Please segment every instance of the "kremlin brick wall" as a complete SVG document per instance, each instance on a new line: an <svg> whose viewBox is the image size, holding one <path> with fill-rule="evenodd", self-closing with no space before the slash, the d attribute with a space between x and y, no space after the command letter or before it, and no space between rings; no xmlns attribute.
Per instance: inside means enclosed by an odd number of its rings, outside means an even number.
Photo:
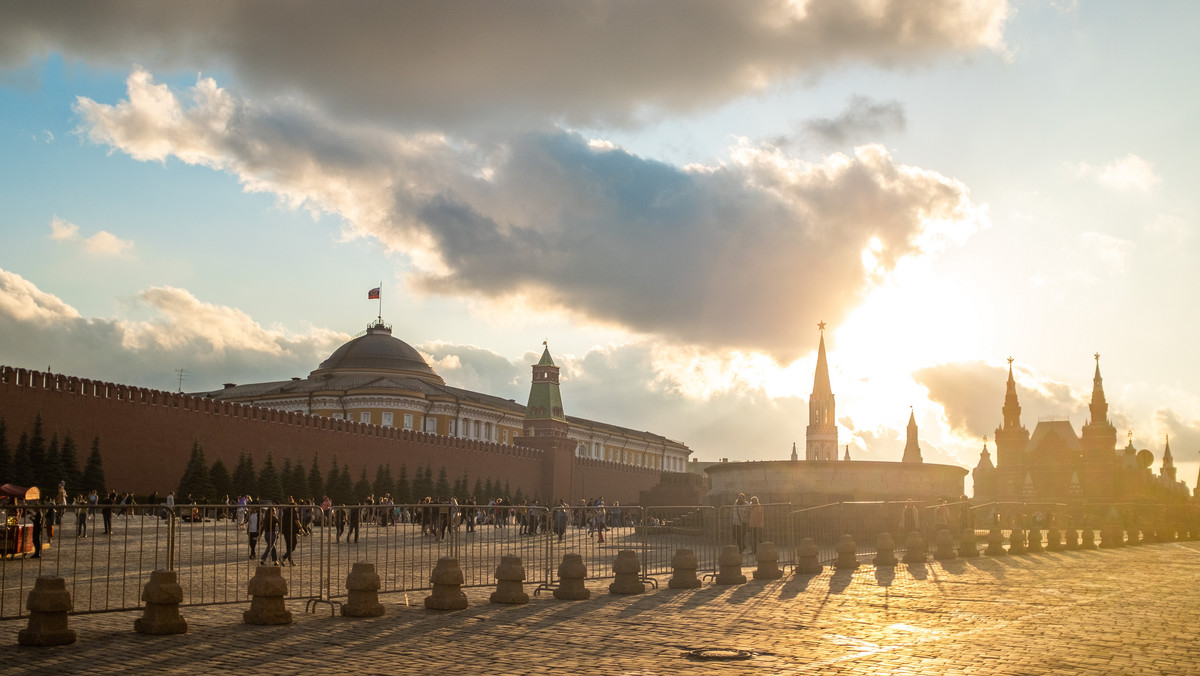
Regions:
<svg viewBox="0 0 1200 676"><path fill-rule="evenodd" d="M145 495L154 492L164 495L177 487L195 442L200 444L210 465L219 457L231 472L243 452L249 453L259 469L270 453L277 469L288 458L308 469L316 452L321 473L327 473L335 455L339 464L347 464L354 481L365 468L369 480L373 480L377 466L389 464L394 477L404 464L411 478L418 465L432 468L435 474L444 466L451 482L465 474L471 487L477 479L507 482L513 495L519 487L525 495L543 499L598 497L635 504L641 492L657 484L660 471L572 457L569 485L555 486L559 495L541 495L546 485L548 457L540 449L449 437L190 396L9 367L0 367L0 416L7 424L10 453L22 433L31 431L36 416L41 415L45 437L72 435L78 447L86 450L98 436L108 488ZM481 501L496 496L477 496Z"/></svg>

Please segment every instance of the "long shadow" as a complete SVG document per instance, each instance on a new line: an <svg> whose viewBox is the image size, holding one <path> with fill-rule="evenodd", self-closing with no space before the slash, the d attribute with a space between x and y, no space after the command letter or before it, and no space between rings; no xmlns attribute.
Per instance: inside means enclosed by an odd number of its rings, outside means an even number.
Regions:
<svg viewBox="0 0 1200 676"><path fill-rule="evenodd" d="M878 586L885 587L891 587L895 579L895 566L877 566L875 569L875 577Z"/></svg>
<svg viewBox="0 0 1200 676"><path fill-rule="evenodd" d="M907 564L901 564L906 566L907 571L914 579L923 581L928 579L929 573L928 563L909 563Z"/></svg>
<svg viewBox="0 0 1200 676"><path fill-rule="evenodd" d="M849 587L853 580L853 570L847 569L841 569L834 572L830 579L829 594L839 594L843 592Z"/></svg>
<svg viewBox="0 0 1200 676"><path fill-rule="evenodd" d="M819 576L819 574L805 574L795 573L790 578L786 578L784 583L781 587L777 597L781 600L791 599L806 591L811 581Z"/></svg>

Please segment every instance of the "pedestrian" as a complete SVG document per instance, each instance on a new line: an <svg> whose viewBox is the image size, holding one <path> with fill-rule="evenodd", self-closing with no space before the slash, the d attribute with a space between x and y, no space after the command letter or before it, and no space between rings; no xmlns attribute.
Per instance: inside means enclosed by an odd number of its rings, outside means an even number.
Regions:
<svg viewBox="0 0 1200 676"><path fill-rule="evenodd" d="M919 513L915 504L912 498L908 498L903 509L901 525L905 534L909 533L919 531L920 525Z"/></svg>
<svg viewBox="0 0 1200 676"><path fill-rule="evenodd" d="M77 538L87 538L87 514L86 501L83 495L79 494L74 502L76 516Z"/></svg>
<svg viewBox="0 0 1200 676"><path fill-rule="evenodd" d="M248 510L246 518L246 525L248 538L249 552L248 558L252 560L256 555L256 549L260 533L260 528L262 517L260 510L256 506L252 506Z"/></svg>
<svg viewBox="0 0 1200 676"><path fill-rule="evenodd" d="M279 561L276 546L276 542L280 527L278 511L272 506L267 508L261 527L261 531L264 538L264 552L261 557L260 565L266 565L267 558L270 557L273 565L281 565Z"/></svg>
<svg viewBox="0 0 1200 676"><path fill-rule="evenodd" d="M554 513L553 520L553 527L554 531L558 536L558 541L562 542L564 538L569 518L568 512L569 507L564 498L560 502Z"/></svg>
<svg viewBox="0 0 1200 676"><path fill-rule="evenodd" d="M746 510L747 503L746 498L744 493L739 493L736 498L731 513L731 527L734 543L737 545L739 554L743 553L745 549L745 533L748 514Z"/></svg>
<svg viewBox="0 0 1200 676"><path fill-rule="evenodd" d="M354 543L358 543L359 533L359 529L361 517L360 507L352 505L349 509L348 519L349 521L346 535L348 545L350 542L351 535L353 535Z"/></svg>
<svg viewBox="0 0 1200 676"><path fill-rule="evenodd" d="M281 512L280 521L280 530L285 544L285 552L281 559L280 563L286 560L291 567L295 565L292 555L296 548L298 537L305 530L300 518L297 507L293 499Z"/></svg>
<svg viewBox="0 0 1200 676"><path fill-rule="evenodd" d="M749 530L749 542L752 554L756 554L758 545L762 540L762 535L765 524L765 509L760 503L757 496L752 496L749 502L748 511L747 526Z"/></svg>
<svg viewBox="0 0 1200 676"><path fill-rule="evenodd" d="M114 506L117 502L117 494L115 490L111 490L103 502L103 506L101 510L103 523L103 534L108 535L112 533L112 513Z"/></svg>
<svg viewBox="0 0 1200 676"><path fill-rule="evenodd" d="M34 548L34 552L31 558L41 558L43 522L45 518L41 506L41 501L37 500L28 511L30 520L32 527L32 543Z"/></svg>
<svg viewBox="0 0 1200 676"><path fill-rule="evenodd" d="M334 514L333 518L336 531L335 541L339 541L347 525L347 509L341 504Z"/></svg>

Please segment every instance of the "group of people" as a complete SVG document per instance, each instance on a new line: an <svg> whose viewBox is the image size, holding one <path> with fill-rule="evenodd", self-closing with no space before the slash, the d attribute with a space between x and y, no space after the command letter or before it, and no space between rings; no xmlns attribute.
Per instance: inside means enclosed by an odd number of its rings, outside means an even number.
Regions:
<svg viewBox="0 0 1200 676"><path fill-rule="evenodd" d="M297 548L299 537L309 535L311 531L300 512L312 510L303 510L292 498L286 505L259 505L251 501L240 504L237 511L238 525L246 529L249 548L249 559L253 560L258 555L257 549L260 539L265 543L260 559L260 565L267 565L268 557L273 565L283 566L285 561L293 567L295 563L293 555ZM285 549L281 556L278 552L278 542L281 538Z"/></svg>
<svg viewBox="0 0 1200 676"><path fill-rule="evenodd" d="M757 496L751 496L748 500L744 493L738 493L731 511L731 526L734 543L738 548L739 554L746 553L756 554L758 545L762 542L762 536L765 523L765 511Z"/></svg>

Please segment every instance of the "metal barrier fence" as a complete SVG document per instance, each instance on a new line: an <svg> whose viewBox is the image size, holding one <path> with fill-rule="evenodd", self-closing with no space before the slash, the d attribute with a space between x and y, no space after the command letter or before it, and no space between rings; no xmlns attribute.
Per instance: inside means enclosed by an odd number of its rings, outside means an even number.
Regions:
<svg viewBox="0 0 1200 676"><path fill-rule="evenodd" d="M265 505L242 509L221 505L119 508L89 507L33 505L21 507L21 528L8 527L0 558L0 620L25 616L24 600L39 575L64 577L77 614L140 609L142 589L154 569L174 570L184 593L184 606L246 602L248 583L260 562L282 562L291 598L334 604L347 595L343 584L354 562L374 563L384 593L428 590L430 573L440 557L458 558L467 586L491 586L502 555L520 555L533 591L557 587L557 568L564 553L580 553L591 579L610 578L616 552L627 549L638 551L644 578L671 573L671 559L678 548L694 550L701 573L716 572L721 549L729 544L742 548L744 566L754 566L753 550L762 542L775 542L781 565L794 564L797 545L806 537L815 541L822 564L835 560L838 541L847 533L855 539L859 558L872 558L880 532L892 533L897 555L904 551L905 534L915 522L932 554L937 531L946 526L958 543L965 528L973 530L981 547L994 524L1009 543L1017 526L1024 537L1034 533L1045 546L1064 529L1091 529L1098 544L1101 526L1119 524L1123 544L1200 537L1200 510L1194 506L992 503L845 502L806 508L781 503L753 506L595 507L498 507L443 504L337 506L327 513L315 506ZM282 523L277 536L250 538L247 520L253 512L266 522L271 509ZM41 557L14 553L18 534L28 539L31 521L41 521Z"/></svg>

